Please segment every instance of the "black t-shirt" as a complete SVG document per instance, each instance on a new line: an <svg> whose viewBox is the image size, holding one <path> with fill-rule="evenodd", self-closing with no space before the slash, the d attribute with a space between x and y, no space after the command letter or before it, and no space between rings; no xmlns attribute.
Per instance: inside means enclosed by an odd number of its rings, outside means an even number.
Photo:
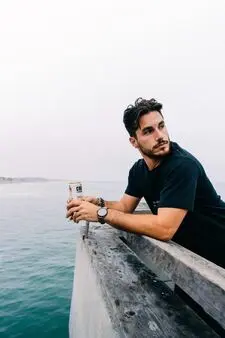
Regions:
<svg viewBox="0 0 225 338"><path fill-rule="evenodd" d="M159 166L150 171L143 159L138 160L129 171L128 185L125 192L126 194L140 198L144 197L153 214L157 214L158 208L169 207L189 210L173 238L174 241L208 259L225 268L225 204L217 193L207 176L201 164L195 157L185 150L180 147L177 143L171 142L171 152L162 161Z"/></svg>

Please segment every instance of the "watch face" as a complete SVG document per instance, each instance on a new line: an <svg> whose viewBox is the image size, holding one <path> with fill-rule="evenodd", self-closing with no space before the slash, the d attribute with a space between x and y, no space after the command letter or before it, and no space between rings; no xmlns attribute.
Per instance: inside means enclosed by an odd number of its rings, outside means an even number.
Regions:
<svg viewBox="0 0 225 338"><path fill-rule="evenodd" d="M105 208L100 208L98 211L98 216L103 217L105 217L107 214L107 209Z"/></svg>

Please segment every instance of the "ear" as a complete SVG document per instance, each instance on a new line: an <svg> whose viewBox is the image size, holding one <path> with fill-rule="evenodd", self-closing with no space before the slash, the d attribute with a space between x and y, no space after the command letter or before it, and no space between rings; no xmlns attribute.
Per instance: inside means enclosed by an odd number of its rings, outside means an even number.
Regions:
<svg viewBox="0 0 225 338"><path fill-rule="evenodd" d="M134 148L138 148L138 144L136 138L134 137L130 137L129 140L132 145Z"/></svg>

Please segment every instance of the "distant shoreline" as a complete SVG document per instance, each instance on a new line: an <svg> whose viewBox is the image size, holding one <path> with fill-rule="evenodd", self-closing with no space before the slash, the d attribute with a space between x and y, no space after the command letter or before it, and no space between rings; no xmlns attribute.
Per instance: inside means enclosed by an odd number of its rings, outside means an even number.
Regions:
<svg viewBox="0 0 225 338"><path fill-rule="evenodd" d="M19 183L26 183L45 182L58 181L62 181L58 179L50 179L38 177L0 177L0 184L4 184Z"/></svg>

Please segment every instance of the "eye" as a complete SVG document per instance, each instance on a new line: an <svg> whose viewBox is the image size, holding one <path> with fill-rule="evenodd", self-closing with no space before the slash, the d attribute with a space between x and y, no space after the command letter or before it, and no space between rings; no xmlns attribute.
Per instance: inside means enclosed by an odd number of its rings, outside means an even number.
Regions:
<svg viewBox="0 0 225 338"><path fill-rule="evenodd" d="M153 129L151 128L146 128L143 132L144 135L151 134L153 131Z"/></svg>
<svg viewBox="0 0 225 338"><path fill-rule="evenodd" d="M145 130L144 133L144 135L150 134L150 131L149 130Z"/></svg>
<svg viewBox="0 0 225 338"><path fill-rule="evenodd" d="M165 127L165 123L163 122L161 122L159 126L160 129L163 129Z"/></svg>

